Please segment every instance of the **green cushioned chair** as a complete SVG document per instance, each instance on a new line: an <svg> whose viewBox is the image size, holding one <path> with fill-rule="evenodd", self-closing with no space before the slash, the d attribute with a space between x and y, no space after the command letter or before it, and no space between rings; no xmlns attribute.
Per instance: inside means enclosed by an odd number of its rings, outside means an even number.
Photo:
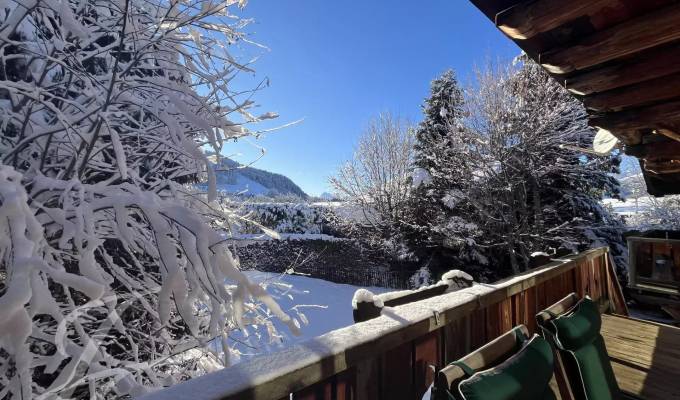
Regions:
<svg viewBox="0 0 680 400"><path fill-rule="evenodd" d="M553 354L549 343L537 335L529 339L527 328L521 325L467 356L449 365L437 374L432 399L481 400L552 400L556 398L549 385L553 372Z"/></svg>
<svg viewBox="0 0 680 400"><path fill-rule="evenodd" d="M557 363L563 374L571 392L570 396L578 400L609 400L622 398L600 330L602 322L600 313L597 304L589 298L578 299L577 295L573 293L554 305L538 314L537 319L545 338L556 348L558 356Z"/></svg>

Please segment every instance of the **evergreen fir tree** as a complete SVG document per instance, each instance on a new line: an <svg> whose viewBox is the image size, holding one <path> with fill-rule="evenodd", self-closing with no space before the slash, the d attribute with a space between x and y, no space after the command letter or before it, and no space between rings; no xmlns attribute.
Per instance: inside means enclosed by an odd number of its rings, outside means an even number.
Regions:
<svg viewBox="0 0 680 400"><path fill-rule="evenodd" d="M452 122L460 129L463 116L463 92L459 85L453 70L447 70L439 77L431 82L430 94L422 106L424 118L416 130L415 157L414 164L418 178L414 185L414 193L411 204L411 220L405 222L404 227L407 232L406 238L414 249L423 250L431 255L443 250L442 243L445 239L437 228L447 219L449 213L442 201L447 192L455 183L451 181L450 167L452 127Z"/></svg>

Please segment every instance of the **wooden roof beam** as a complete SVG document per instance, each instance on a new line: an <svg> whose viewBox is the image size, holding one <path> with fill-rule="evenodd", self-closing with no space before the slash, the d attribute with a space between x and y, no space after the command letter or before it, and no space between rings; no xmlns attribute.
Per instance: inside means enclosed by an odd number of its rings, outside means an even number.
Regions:
<svg viewBox="0 0 680 400"><path fill-rule="evenodd" d="M565 87L571 92L578 95L587 95L614 89L638 83L644 80L649 80L680 72L680 43L675 43L671 45L650 50L640 53L630 60L613 66L599 68L567 77L564 81Z"/></svg>
<svg viewBox="0 0 680 400"><path fill-rule="evenodd" d="M605 8L621 7L621 0L573 0L569 1L559 0L549 0L535 1L531 0L523 2L497 14L495 22L499 29L511 38L518 40L524 40L532 38L540 33L549 31L581 16L593 15Z"/></svg>
<svg viewBox="0 0 680 400"><path fill-rule="evenodd" d="M664 162L671 162L671 160L680 160L680 142L669 140L656 142L631 146L627 145L625 148L625 154L648 160L664 160Z"/></svg>
<svg viewBox="0 0 680 400"><path fill-rule="evenodd" d="M539 62L548 71L555 74L565 74L573 71L587 68L618 58L680 39L680 4L676 4L614 26L589 36L573 46L550 51L539 55Z"/></svg>
<svg viewBox="0 0 680 400"><path fill-rule="evenodd" d="M655 129L654 133L660 134L665 136L673 140L680 142L680 133L677 132L673 130L665 128L660 128L656 130Z"/></svg>
<svg viewBox="0 0 680 400"><path fill-rule="evenodd" d="M589 124L609 131L615 134L619 131L626 131L646 129L656 129L674 121L680 121L680 101L672 101L665 103L623 111L608 113L603 115L590 118Z"/></svg>
<svg viewBox="0 0 680 400"><path fill-rule="evenodd" d="M630 108L664 100L672 99L680 96L680 74L674 74L674 75L662 77L617 89L612 90L583 97L584 105L589 109L597 111L619 111L626 108Z"/></svg>
<svg viewBox="0 0 680 400"><path fill-rule="evenodd" d="M680 173L680 161L674 160L669 161L644 161L644 170L659 175L675 174Z"/></svg>

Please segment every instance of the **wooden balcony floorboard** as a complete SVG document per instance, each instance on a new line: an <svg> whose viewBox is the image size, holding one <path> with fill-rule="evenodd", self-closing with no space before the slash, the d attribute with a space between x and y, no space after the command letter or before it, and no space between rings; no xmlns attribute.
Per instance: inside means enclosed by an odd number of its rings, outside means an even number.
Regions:
<svg viewBox="0 0 680 400"><path fill-rule="evenodd" d="M649 400L661 399L665 400L680 399L680 328L631 318L612 315L603 315L602 332L613 367L620 388L628 395Z"/></svg>

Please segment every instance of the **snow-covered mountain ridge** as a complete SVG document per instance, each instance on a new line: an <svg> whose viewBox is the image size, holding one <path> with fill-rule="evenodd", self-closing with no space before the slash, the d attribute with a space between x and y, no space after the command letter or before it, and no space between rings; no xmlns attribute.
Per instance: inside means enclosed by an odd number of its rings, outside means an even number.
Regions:
<svg viewBox="0 0 680 400"><path fill-rule="evenodd" d="M263 196L294 195L305 199L309 196L297 185L289 178L281 174L271 172L249 166L245 166L231 159L225 157L221 157L218 164L215 156L209 156L216 171L217 183L217 190L221 192L226 192L232 194L240 194L246 196Z"/></svg>

